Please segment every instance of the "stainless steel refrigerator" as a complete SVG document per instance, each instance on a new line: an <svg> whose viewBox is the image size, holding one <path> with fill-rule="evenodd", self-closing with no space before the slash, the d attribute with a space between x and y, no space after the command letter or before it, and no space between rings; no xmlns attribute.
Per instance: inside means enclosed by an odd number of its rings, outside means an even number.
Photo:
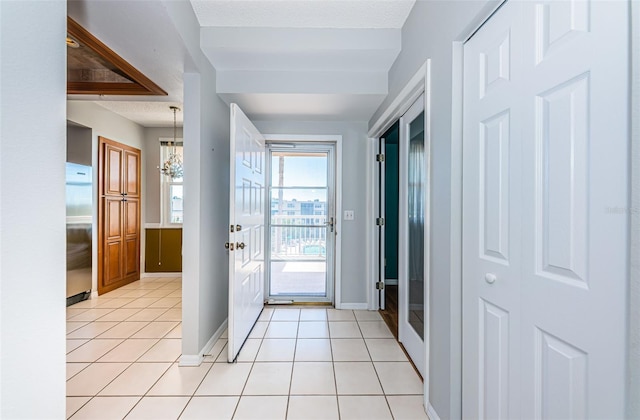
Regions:
<svg viewBox="0 0 640 420"><path fill-rule="evenodd" d="M93 204L92 167L68 162L66 162L66 216L67 260L67 306L90 297L92 282L92 214Z"/></svg>

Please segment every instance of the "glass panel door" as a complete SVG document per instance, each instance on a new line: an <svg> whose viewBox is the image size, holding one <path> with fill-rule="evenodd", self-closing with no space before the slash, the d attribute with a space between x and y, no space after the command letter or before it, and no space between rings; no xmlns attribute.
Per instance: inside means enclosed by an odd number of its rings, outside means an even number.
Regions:
<svg viewBox="0 0 640 420"><path fill-rule="evenodd" d="M333 242L333 189L330 182L332 169L331 161L332 151L326 145L318 146L296 145L295 149L282 149L275 146L270 147L270 169L269 196L270 200L269 231L268 298L301 301L330 301L332 280Z"/></svg>

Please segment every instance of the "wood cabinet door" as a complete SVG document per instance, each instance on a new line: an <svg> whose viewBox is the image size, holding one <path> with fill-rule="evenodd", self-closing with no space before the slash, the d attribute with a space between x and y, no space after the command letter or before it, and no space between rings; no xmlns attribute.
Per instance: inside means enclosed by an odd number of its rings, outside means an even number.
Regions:
<svg viewBox="0 0 640 420"><path fill-rule="evenodd" d="M141 154L139 150L99 136L99 203L98 216L99 220L98 239L98 293L103 294L140 278L140 238Z"/></svg>

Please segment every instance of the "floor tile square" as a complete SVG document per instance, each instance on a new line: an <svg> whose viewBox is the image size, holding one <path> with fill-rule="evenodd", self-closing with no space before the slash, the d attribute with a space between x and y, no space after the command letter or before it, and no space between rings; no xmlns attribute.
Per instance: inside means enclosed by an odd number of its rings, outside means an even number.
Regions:
<svg viewBox="0 0 640 420"><path fill-rule="evenodd" d="M352 310L343 310L331 309L327 309L328 321L357 321Z"/></svg>
<svg viewBox="0 0 640 420"><path fill-rule="evenodd" d="M174 328L178 325L178 322L165 322L155 321L150 323L146 326L138 331L138 332L131 336L131 338L162 338L170 332Z"/></svg>
<svg viewBox="0 0 640 420"><path fill-rule="evenodd" d="M158 339L128 339L123 342L112 350L107 353L98 360L101 362L134 362L150 349L153 345L157 343Z"/></svg>
<svg viewBox="0 0 640 420"><path fill-rule="evenodd" d="M298 322L288 322L270 322L265 334L264 338L296 338L297 336Z"/></svg>
<svg viewBox="0 0 640 420"><path fill-rule="evenodd" d="M141 398L139 397L95 397L87 403L70 418L74 420L103 420L123 419Z"/></svg>
<svg viewBox="0 0 640 420"><path fill-rule="evenodd" d="M332 337L331 342L334 361L370 361L371 359L364 340L362 338L356 339L333 339Z"/></svg>
<svg viewBox="0 0 640 420"><path fill-rule="evenodd" d="M115 309L109 308L96 308L94 307L83 312L70 319L70 321L80 321L92 322L113 311Z"/></svg>
<svg viewBox="0 0 640 420"><path fill-rule="evenodd" d="M300 316L300 309L296 309L276 308L271 318L271 322L278 321L298 321Z"/></svg>
<svg viewBox="0 0 640 420"><path fill-rule="evenodd" d="M366 321L362 322L358 322L364 338L394 338L391 332L384 321Z"/></svg>
<svg viewBox="0 0 640 420"><path fill-rule="evenodd" d="M289 397L289 402L287 416L287 420L339 420L337 399L336 396L303 396L293 395Z"/></svg>
<svg viewBox="0 0 640 420"><path fill-rule="evenodd" d="M323 308L306 308L301 310L300 317L300 321L327 321L327 309Z"/></svg>
<svg viewBox="0 0 640 420"><path fill-rule="evenodd" d="M136 405L126 418L128 420L174 420L178 418L185 407L189 400L189 397L144 397Z"/></svg>
<svg viewBox="0 0 640 420"><path fill-rule="evenodd" d="M125 370L131 364L127 363L93 363L84 369L69 380L66 387L67 396L94 396Z"/></svg>
<svg viewBox="0 0 640 420"><path fill-rule="evenodd" d="M194 396L187 405L180 418L180 420L207 420L211 419L222 420L231 420L239 400L239 396L215 397L208 397Z"/></svg>
<svg viewBox="0 0 640 420"><path fill-rule="evenodd" d="M72 332L67 334L67 338L72 339L90 339L94 338L98 336L117 325L117 322L92 322L80 328L79 328Z"/></svg>
<svg viewBox="0 0 640 420"><path fill-rule="evenodd" d="M423 384L412 366L409 362L373 362L384 391L388 395L398 395L423 394Z"/></svg>
<svg viewBox="0 0 640 420"><path fill-rule="evenodd" d="M258 339L254 339L248 338L245 342L238 355L236 361L239 362L252 362L256 360L256 357L261 346L262 340Z"/></svg>
<svg viewBox="0 0 640 420"><path fill-rule="evenodd" d="M281 361L293 361L296 344L296 339L264 339L259 349L256 359L256 361L262 362Z"/></svg>
<svg viewBox="0 0 640 420"><path fill-rule="evenodd" d="M385 399L383 396L339 396L338 401L340 410L341 420L383 420L392 419L392 417Z"/></svg>
<svg viewBox="0 0 640 420"><path fill-rule="evenodd" d="M334 365L336 378L337 390L338 394L357 395L367 395L384 394L373 366L372 362L336 362Z"/></svg>
<svg viewBox="0 0 640 420"><path fill-rule="evenodd" d="M148 305L149 308L171 308L182 301L180 297L166 297L158 300Z"/></svg>
<svg viewBox="0 0 640 420"><path fill-rule="evenodd" d="M66 312L66 319L68 320L86 311L88 309L86 308L79 308L67 307Z"/></svg>
<svg viewBox="0 0 640 420"><path fill-rule="evenodd" d="M72 332L84 326L89 324L89 322L87 321L67 321L66 324L66 330L67 334Z"/></svg>
<svg viewBox="0 0 640 420"><path fill-rule="evenodd" d="M296 344L295 361L332 361L332 356L330 340L328 339L298 339Z"/></svg>
<svg viewBox="0 0 640 420"><path fill-rule="evenodd" d="M365 341L370 354L373 361L390 361L407 362L408 360L405 354L398 343L395 339L367 339Z"/></svg>
<svg viewBox="0 0 640 420"><path fill-rule="evenodd" d="M143 309L139 308L131 308L136 309L136 313L135 313L128 318L127 317L127 321L153 321L169 309L163 308L147 308Z"/></svg>
<svg viewBox="0 0 640 420"><path fill-rule="evenodd" d="M143 396L164 373L171 365L170 363L134 363L123 372L98 394L102 396L134 396L136 395Z"/></svg>
<svg viewBox="0 0 640 420"><path fill-rule="evenodd" d="M428 417L425 411L422 394L421 396L416 395L414 396L387 396L387 400L394 418L398 420L428 420Z"/></svg>
<svg viewBox="0 0 640 420"><path fill-rule="evenodd" d="M195 367L180 367L177 363L172 365L151 389L148 393L149 396L158 395L181 396L192 396L211 367L212 363L203 363L199 366Z"/></svg>
<svg viewBox="0 0 640 420"><path fill-rule="evenodd" d="M90 341L88 340L90 339L67 339L66 342L66 352L67 354L85 344Z"/></svg>
<svg viewBox="0 0 640 420"><path fill-rule="evenodd" d="M146 295L143 296L148 297L155 297L159 298L168 297L173 293L175 293L170 290L164 289L156 289L148 291L147 291Z"/></svg>
<svg viewBox="0 0 640 420"><path fill-rule="evenodd" d="M354 314L358 322L363 321L381 321L383 320L381 316L378 311L360 310L356 310L355 309Z"/></svg>
<svg viewBox="0 0 640 420"><path fill-rule="evenodd" d="M267 322L263 322L259 321L254 324L254 326L249 335L249 338L260 339L264 338L265 333L269 325L269 323Z"/></svg>
<svg viewBox="0 0 640 420"><path fill-rule="evenodd" d="M357 322L344 321L339 322L329 322L329 326L330 334L331 338L362 338L362 335L358 326Z"/></svg>
<svg viewBox="0 0 640 420"><path fill-rule="evenodd" d="M117 309L132 302L135 299L129 298L119 297L121 298L108 299L108 300L100 301L96 306L96 308Z"/></svg>
<svg viewBox="0 0 640 420"><path fill-rule="evenodd" d="M149 292L148 290L136 289L128 291L120 296L120 298L137 298L142 297L148 294Z"/></svg>
<svg viewBox="0 0 640 420"><path fill-rule="evenodd" d="M152 347L138 359L138 362L175 362L181 355L181 339L161 339Z"/></svg>
<svg viewBox="0 0 640 420"><path fill-rule="evenodd" d="M66 380L68 380L90 365L89 363L66 363Z"/></svg>
<svg viewBox="0 0 640 420"><path fill-rule="evenodd" d="M66 397L66 418L70 417L76 412L87 402L92 398L90 397Z"/></svg>
<svg viewBox="0 0 640 420"><path fill-rule="evenodd" d="M118 322L127 320L129 318L142 310L138 308L131 308L125 309L119 308L111 312L100 318L100 322L114 321Z"/></svg>
<svg viewBox="0 0 640 420"><path fill-rule="evenodd" d="M151 297L147 298L143 297L142 298L138 298L127 304L127 305L123 306L123 308L147 308L152 304L159 300L159 298Z"/></svg>
<svg viewBox="0 0 640 420"><path fill-rule="evenodd" d="M273 420L286 418L287 401L287 396L242 396L239 402L233 420L261 420L265 419Z"/></svg>
<svg viewBox="0 0 640 420"><path fill-rule="evenodd" d="M182 324L180 323L169 332L164 338L172 338L181 339L182 337Z"/></svg>
<svg viewBox="0 0 640 420"><path fill-rule="evenodd" d="M125 321L121 322L98 336L98 338L128 338L140 330L149 323L145 321L129 322ZM93 324L102 324L102 322L97 322Z"/></svg>
<svg viewBox="0 0 640 420"><path fill-rule="evenodd" d="M121 339L94 339L67 354L67 362L94 362L124 341Z"/></svg>
<svg viewBox="0 0 640 420"><path fill-rule="evenodd" d="M241 395L252 367L252 363L214 363L195 393L200 396L205 395L217 396L234 395Z"/></svg>
<svg viewBox="0 0 640 420"><path fill-rule="evenodd" d="M307 321L309 322L300 322L298 328L298 338L304 338L302 339L313 338L329 338L329 333L328 322Z"/></svg>
<svg viewBox="0 0 640 420"><path fill-rule="evenodd" d="M176 309L170 309L158 317L155 321L179 321L179 323L182 319L182 311L181 307Z"/></svg>
<svg viewBox="0 0 640 420"><path fill-rule="evenodd" d="M259 321L266 321L266 322L270 321L271 317L273 314L275 310L274 308L267 308L265 307L262 311L258 320Z"/></svg>
<svg viewBox="0 0 640 420"><path fill-rule="evenodd" d="M333 366L332 362L297 362L294 363L290 394L293 395L336 395L336 390Z"/></svg>
<svg viewBox="0 0 640 420"><path fill-rule="evenodd" d="M289 391L292 367L293 363L281 362L273 362L263 363L255 362L244 390L244 395L288 395Z"/></svg>
<svg viewBox="0 0 640 420"><path fill-rule="evenodd" d="M74 309L79 308L86 309L95 307L98 303L98 299L96 298L92 298L94 299L88 299L77 303L69 307ZM106 299L106 294L105 297Z"/></svg>

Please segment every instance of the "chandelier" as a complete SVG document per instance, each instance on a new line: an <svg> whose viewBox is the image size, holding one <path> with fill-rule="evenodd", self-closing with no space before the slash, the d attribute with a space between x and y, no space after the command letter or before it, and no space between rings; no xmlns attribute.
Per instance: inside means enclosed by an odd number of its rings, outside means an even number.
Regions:
<svg viewBox="0 0 640 420"><path fill-rule="evenodd" d="M170 149L168 159L164 162L160 168L161 173L170 177L173 179L178 178L182 178L183 174L183 167L182 160L176 149L176 133L177 129L176 122L176 112L179 111L179 108L175 106L170 106L170 108L173 112L174 124L173 122L174 133L173 138L173 142L170 141L168 145Z"/></svg>

